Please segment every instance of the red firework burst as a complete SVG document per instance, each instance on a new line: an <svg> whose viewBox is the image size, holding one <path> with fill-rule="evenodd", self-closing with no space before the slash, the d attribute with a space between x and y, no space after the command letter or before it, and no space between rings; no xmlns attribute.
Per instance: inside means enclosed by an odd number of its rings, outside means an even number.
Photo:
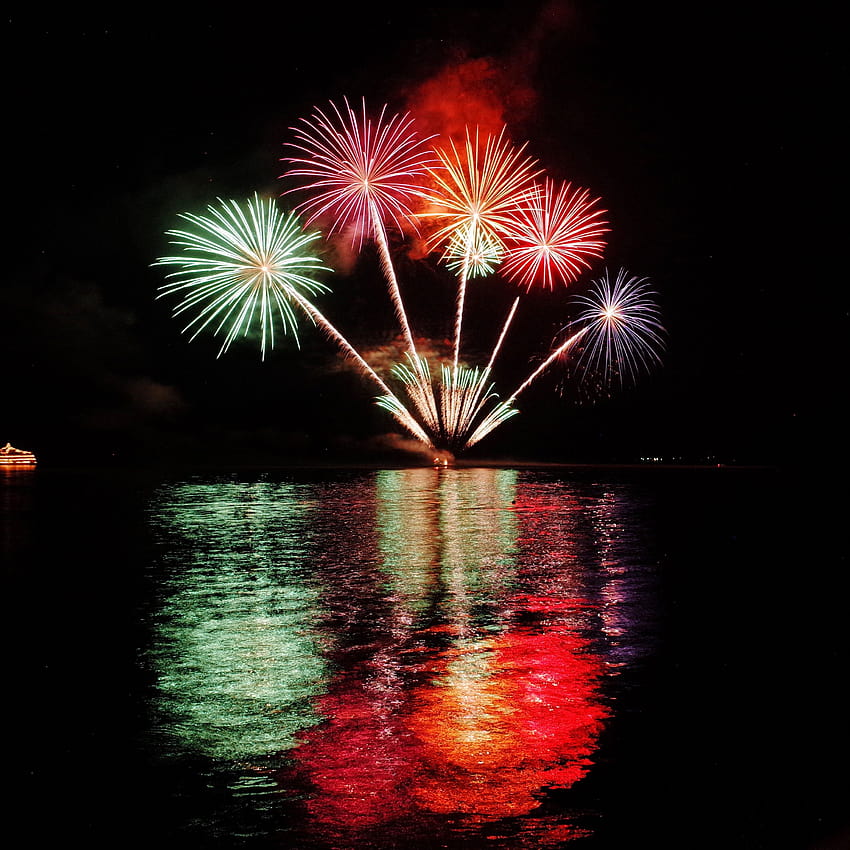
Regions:
<svg viewBox="0 0 850 850"><path fill-rule="evenodd" d="M542 185L538 184L512 212L509 230L505 240L506 253L500 270L506 277L529 290L536 284L553 289L557 283L568 284L575 281L584 269L590 268L589 257L602 257L605 244L601 237L610 229L603 217L607 211L597 208L598 198L592 199L586 189L573 189L570 183L564 183L557 189L553 181L546 177Z"/></svg>

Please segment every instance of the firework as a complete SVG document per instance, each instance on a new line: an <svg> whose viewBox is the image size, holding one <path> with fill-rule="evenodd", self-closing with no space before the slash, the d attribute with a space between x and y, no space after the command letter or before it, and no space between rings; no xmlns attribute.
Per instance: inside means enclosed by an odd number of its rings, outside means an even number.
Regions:
<svg viewBox="0 0 850 850"><path fill-rule="evenodd" d="M329 236L338 231L350 230L353 244L361 249L366 239L373 239L378 246L391 297L410 350L415 356L415 347L390 254L387 233L389 222L400 231L417 227L417 219L411 209L413 201L423 197L422 178L436 164L426 139L421 139L412 129L412 120L408 114L388 116L385 105L374 122L368 115L364 98L359 115L344 98L344 109L331 102L330 115L316 108L311 120L303 119L301 127L293 128L297 142L287 144L299 154L282 160L292 165L283 177L306 178L306 184L300 188L309 192L309 197L296 206L296 211L306 216L308 225L322 218L330 218Z"/></svg>
<svg viewBox="0 0 850 850"><path fill-rule="evenodd" d="M302 119L302 127L293 128L297 141L286 145L300 152L298 156L282 158L293 166L282 176L308 178L302 189L310 192L310 197L297 206L296 210L307 217L308 225L322 217L331 217L330 233L348 229L360 246L390 222L401 232L409 225L415 230L418 224L410 205L423 195L422 178L435 163L426 139L421 139L412 129L413 120L407 114L388 116L386 104L375 121L370 119L363 99L360 114L356 113L344 97L344 110L331 102L331 116L316 108L312 120Z"/></svg>
<svg viewBox="0 0 850 850"><path fill-rule="evenodd" d="M512 145L504 127L498 136L488 135L482 144L478 128L473 135L467 127L465 146L460 152L452 139L448 149L437 147L436 151L442 170L429 169L435 184L426 198L432 206L428 211L420 213L420 217L434 219L438 227L428 236L431 246L452 240L458 232L467 233L472 240L482 232L496 242L512 228L512 215L517 205L539 171L534 171L535 161L524 154L527 142L518 148Z"/></svg>
<svg viewBox="0 0 850 850"><path fill-rule="evenodd" d="M583 308L576 319L563 328L562 333L567 338L556 347L507 399L506 404L512 404L518 396L554 363L581 342L581 352L576 362L585 368L593 368L610 378L616 373L622 383L624 374L635 379L640 368L648 368L655 362L660 362L660 353L664 347L660 313L646 279L630 276L625 269L620 269L612 286L607 269L603 276L593 282L589 295L575 295L576 302Z"/></svg>
<svg viewBox="0 0 850 850"><path fill-rule="evenodd" d="M550 290L575 283L593 258L602 257L607 221L588 191L537 177L535 162L507 140L506 131L483 138L467 127L465 146L429 149L414 133L410 116L388 116L385 106L373 121L364 106L356 112L345 99L343 107L315 111L297 130L288 175L305 180L306 198L289 213L280 212L273 201L220 201L204 215L180 214L191 227L166 231L181 253L160 258L155 265L176 267L157 297L180 296L174 315L192 315L184 329L195 337L204 330L225 336L219 356L238 338L259 327L261 357L274 345L276 331L298 337L297 319L302 316L319 329L377 390L375 401L415 439L429 448L458 452L474 445L518 412L516 399L556 363L566 360L584 375L600 374L607 383L631 381L660 361L664 331L649 283L621 269L612 281L607 272L575 299L580 312L563 328L551 350L507 398L497 395L493 375L521 297L515 297L485 367L459 361L466 282L475 276L498 275L529 290L536 284ZM319 233L304 229L321 221L327 225L326 237L347 232L359 250L367 240L375 242L406 346L402 363L372 366L314 303L314 297L331 292L319 277L328 270L318 255ZM406 234L419 221L430 222L427 244L458 278L451 357L429 355L439 366L418 354L389 251L388 227ZM428 206L414 211L417 201Z"/></svg>
<svg viewBox="0 0 850 850"><path fill-rule="evenodd" d="M534 170L535 161L524 154L526 144L516 148L509 142L504 127L498 136L488 135L482 146L478 128L473 135L467 127L465 146L461 152L450 139L450 149L437 148L436 152L442 169L430 169L434 185L428 197L430 208L419 217L433 220L436 226L428 240L432 247L445 243L451 245L450 254L461 256L455 317L454 366L458 364L466 284L473 264L471 259L484 241L503 251L502 237L510 232L513 214L523 195L539 172Z"/></svg>
<svg viewBox="0 0 850 850"><path fill-rule="evenodd" d="M552 290L557 283L569 284L577 280L583 269L591 268L587 258L602 257L604 246L601 236L608 231L607 223L602 217L606 212L595 207L599 199L591 199L588 190L572 189L571 183L563 183L557 190L553 181L546 177L542 185L538 183L514 209L510 217L509 234L506 240L507 248L501 270L503 276L529 289L538 284Z"/></svg>
<svg viewBox="0 0 850 850"><path fill-rule="evenodd" d="M493 273L502 260L504 253L504 246L502 242L482 230L470 237L466 230L461 230L455 233L443 254L443 259L449 269L459 274L465 273L467 280L479 276L485 276Z"/></svg>
<svg viewBox="0 0 850 850"><path fill-rule="evenodd" d="M442 382L443 392L441 399L447 447L454 450L465 449L477 441L477 429L473 430L484 411L487 403L498 398L493 390L494 384L488 382L490 375L490 368L480 370L476 368L442 366ZM497 403L484 416L484 422L494 421L493 427L519 412L509 404Z"/></svg>
<svg viewBox="0 0 850 850"><path fill-rule="evenodd" d="M425 358L417 357L408 353L407 358L410 366L404 363L396 364L392 367L391 371L404 387L413 411L420 417L422 430L434 435L428 441L429 445L433 445L432 438L438 438L442 431L428 362ZM377 404L397 415L400 407L413 417L412 411L395 397L388 396L377 399Z"/></svg>
<svg viewBox="0 0 850 850"><path fill-rule="evenodd" d="M581 374L599 373L609 385L615 381L622 387L627 381L636 381L640 372L649 370L661 362L661 353L665 347L659 309L655 300L656 294L645 279L632 276L624 269L620 269L612 284L608 272L595 282L588 295L575 295L576 302L583 308L576 321L587 328L586 338L582 341L582 351L577 361Z"/></svg>
<svg viewBox="0 0 850 850"><path fill-rule="evenodd" d="M255 321L259 323L263 359L268 346L273 348L276 319L280 319L282 330L293 334L297 341L297 324L292 304L330 290L313 276L327 269L319 258L308 252L320 233L303 231L297 216L280 214L272 200L264 201L255 196L243 206L234 201L219 201L219 206L207 206L208 216L183 213L179 217L193 226L193 230L168 230L173 245L183 249L183 254L160 258L154 265L177 266L178 270L167 275L171 281L160 288L160 297L178 294L183 298L174 310L175 317L191 310L197 313L183 330L193 330L192 339L212 325L214 334L225 333L219 357L238 335L248 335Z"/></svg>
<svg viewBox="0 0 850 850"><path fill-rule="evenodd" d="M195 226L194 230L168 230L173 244L183 248L183 254L161 258L153 265L178 266L179 270L167 276L175 279L161 287L159 297L180 294L183 298L174 310L174 316L195 309L196 315L183 330L194 329L191 339L212 325L214 334L226 333L219 357L238 335L247 335L257 315L261 332L261 354L264 359L267 343L273 348L276 319L297 339L296 307L338 345L347 358L388 397L393 397L392 391L342 334L326 318L307 296L330 292L329 287L307 275L330 270L305 250L321 235L317 232L304 232L295 213L281 214L271 199L264 202L256 196L243 204L219 199L219 206L208 206L208 217L184 212L179 217ZM394 416L412 435L430 445L427 435L406 410L399 410Z"/></svg>
<svg viewBox="0 0 850 850"><path fill-rule="evenodd" d="M582 267L589 267L588 257L601 257L604 246L600 236L608 230L607 223L601 217L605 211L593 208L599 199L590 199L588 190L573 190L570 183L565 183L556 191L554 182L547 177L542 184L538 183L521 196L520 200L508 214L506 233L507 251L500 253L501 266L499 271L507 278L525 286L529 292L535 283L554 290L556 281L566 284L577 280ZM505 337L518 305L518 298L511 309L496 347L491 358L490 366Z"/></svg>
<svg viewBox="0 0 850 850"><path fill-rule="evenodd" d="M508 404L499 403L490 378L491 370L489 366L484 368L441 365L436 394L439 398L439 407L434 406L435 395L427 360L418 365L396 364L391 372L404 388L409 402L406 406L395 394L377 399L377 404L398 417L404 413L410 416L417 414L428 420L422 423L422 430L429 435L427 445L454 452L467 448L499 424L519 412ZM486 431L480 430L485 423L489 425Z"/></svg>

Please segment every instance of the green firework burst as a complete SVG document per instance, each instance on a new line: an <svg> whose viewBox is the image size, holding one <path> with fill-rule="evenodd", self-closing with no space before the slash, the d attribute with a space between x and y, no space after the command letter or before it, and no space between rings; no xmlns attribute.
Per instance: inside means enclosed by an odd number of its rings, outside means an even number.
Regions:
<svg viewBox="0 0 850 850"><path fill-rule="evenodd" d="M248 335L255 323L259 325L261 355L274 346L275 327L279 323L283 333L291 333L298 342L296 306L309 315L310 298L331 290L313 276L329 269L309 250L320 233L304 231L297 215L280 213L273 199L263 200L256 195L246 202L218 200L218 205L207 206L208 216L182 212L179 217L191 225L191 229L167 231L171 244L183 249L181 254L159 258L154 265L178 267L160 289L159 297L178 295L182 298L173 311L174 315L194 314L183 330L192 332L192 339L205 330L225 337L218 356L227 350L235 338Z"/></svg>

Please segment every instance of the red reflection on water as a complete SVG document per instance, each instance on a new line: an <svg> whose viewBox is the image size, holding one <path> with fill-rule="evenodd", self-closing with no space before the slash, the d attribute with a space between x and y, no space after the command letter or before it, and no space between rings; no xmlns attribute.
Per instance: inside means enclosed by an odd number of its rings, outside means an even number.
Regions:
<svg viewBox="0 0 850 850"><path fill-rule="evenodd" d="M434 683L413 693L416 706L407 721L423 745L423 760L429 768L421 773L413 790L420 804L437 813L459 812L492 818L528 813L538 806L537 794L546 787L569 787L586 774L606 712L598 696L598 681L602 674L602 663L564 623L547 624L546 630L516 627L494 637L456 645L436 661ZM563 610L566 604L546 599L547 611ZM522 601L542 606L544 599Z"/></svg>
<svg viewBox="0 0 850 850"><path fill-rule="evenodd" d="M405 790L412 780L420 760L418 743L393 712L383 695L374 693L367 683L349 680L338 685L333 692L319 701L318 709L329 718L329 723L308 733L304 744L293 753L301 766L307 769L311 783L319 793L306 803L313 817L322 822L356 828L364 827L394 819L406 813L412 805Z"/></svg>
<svg viewBox="0 0 850 850"><path fill-rule="evenodd" d="M317 828L366 828L422 813L466 815L477 821L526 814L538 806L538 795L547 787L569 787L587 773L606 712L598 691L603 664L569 625L577 603L548 597L511 597L508 606L535 624L511 626L501 633L456 637L449 648L397 647L372 658L368 665L348 672L316 706L329 720L305 733L303 743L290 753L317 793L307 803ZM572 834L563 822L551 825L565 835Z"/></svg>

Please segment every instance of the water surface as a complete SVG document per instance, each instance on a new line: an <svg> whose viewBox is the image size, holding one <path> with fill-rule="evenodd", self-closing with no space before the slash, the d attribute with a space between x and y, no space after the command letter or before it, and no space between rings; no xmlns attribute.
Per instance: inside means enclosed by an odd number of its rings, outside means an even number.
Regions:
<svg viewBox="0 0 850 850"><path fill-rule="evenodd" d="M28 707L29 740L18 741L39 811L66 812L76 834L145 835L167 846L256 848L457 847L619 847L631 835L665 846L757 846L774 832L776 748L761 724L775 691L773 654L781 644L771 586L768 529L772 484L766 471L657 470L627 471L556 468L282 470L161 476L91 473L3 481L4 549L19 598L11 620L28 645L17 694Z"/></svg>

